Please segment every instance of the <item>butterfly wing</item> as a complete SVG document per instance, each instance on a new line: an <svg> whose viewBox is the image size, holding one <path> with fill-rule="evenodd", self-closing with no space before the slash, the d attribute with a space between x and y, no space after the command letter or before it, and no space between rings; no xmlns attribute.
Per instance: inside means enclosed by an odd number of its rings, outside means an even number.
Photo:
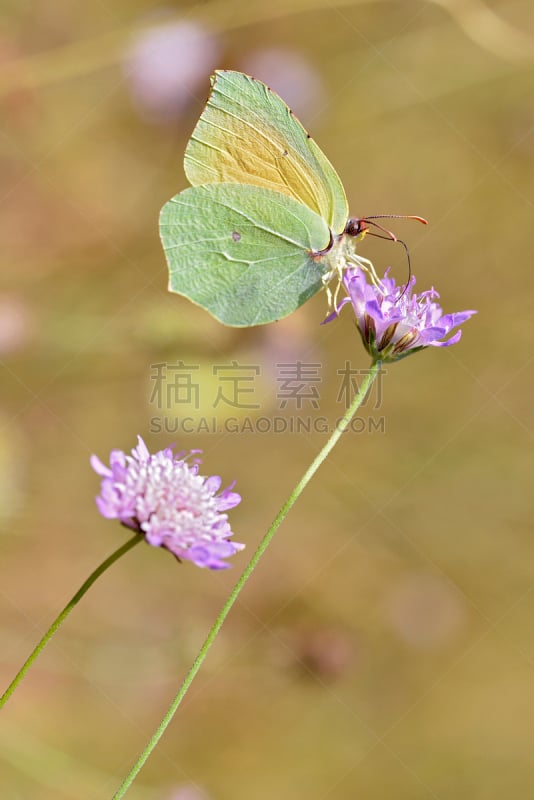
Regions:
<svg viewBox="0 0 534 800"><path fill-rule="evenodd" d="M324 219L335 234L343 232L348 216L348 206L343 186L333 167L282 99L264 84L242 73L233 71L217 71L212 78L212 87L207 104L194 130L185 152L184 167L188 179L193 186L222 182L254 185L279 192L300 202Z"/></svg>
<svg viewBox="0 0 534 800"><path fill-rule="evenodd" d="M313 257L313 252L326 248L330 241L330 229L321 217L289 196L260 187L226 183L215 183L186 189L164 205L160 219L160 232L170 271L169 289L188 298L205 309L224 324L242 327L272 322L291 313L322 287L322 277L326 269L320 258Z"/></svg>

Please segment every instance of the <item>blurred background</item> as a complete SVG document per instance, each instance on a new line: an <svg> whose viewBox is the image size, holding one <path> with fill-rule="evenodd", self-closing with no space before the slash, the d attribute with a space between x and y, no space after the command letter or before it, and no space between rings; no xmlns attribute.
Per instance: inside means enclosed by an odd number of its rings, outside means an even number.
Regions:
<svg viewBox="0 0 534 800"><path fill-rule="evenodd" d="M339 370L370 365L349 317L320 328L326 305L322 293L285 321L248 331L224 328L199 308L166 291L167 272L156 229L159 208L185 186L182 153L207 96L210 73L217 67L247 71L277 89L317 140L342 176L353 215L391 212L425 215L431 224L390 223L409 244L419 289L437 286L445 311L479 309L456 348L428 351L390 367L362 412L360 427L345 436L285 523L232 614L175 721L129 794L133 800L351 800L488 800L531 796L534 780L531 721L534 714L534 554L532 536L532 331L534 160L534 8L529 0L398 2L323 0L174 3L116 0L88 3L6 2L0 24L0 162L1 166L0 413L1 681L6 685L54 617L91 571L125 539L124 529L99 517L93 501L99 485L87 462L92 452L105 460L111 448L131 449L139 432L154 450L169 444L204 450L204 472L236 480L244 501L231 515L236 540L248 544L226 573L206 573L145 545L128 554L91 588L2 713L0 743L1 794L7 800L91 800L109 798L161 718L231 587L292 486L327 438L319 425L300 433L261 433L256 419L337 418L343 413ZM279 363L316 365L312 393L281 408ZM221 366L258 367L239 408L217 398ZM402 248L367 238L360 249L380 270L391 263L398 281L407 277ZM163 391L157 375L181 363L191 370L199 401Z"/></svg>

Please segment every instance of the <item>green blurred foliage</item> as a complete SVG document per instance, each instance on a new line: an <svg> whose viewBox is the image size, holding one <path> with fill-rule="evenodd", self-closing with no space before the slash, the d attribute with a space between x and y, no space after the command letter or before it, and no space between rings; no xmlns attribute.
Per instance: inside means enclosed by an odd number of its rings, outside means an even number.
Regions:
<svg viewBox="0 0 534 800"><path fill-rule="evenodd" d="M369 366L349 317L324 328L325 297L320 295L285 322L248 332L225 329L200 310L166 291L167 275L157 233L157 215L164 201L186 186L180 159L201 110L213 66L242 69L254 56L275 49L280 93L295 71L283 58L297 58L303 68L291 102L343 178L353 214L418 213L430 219L427 229L410 222L393 226L410 246L419 289L436 284L446 310L480 309L455 348L429 351L387 369L380 409L386 432L347 434L291 514L227 623L185 704L130 794L133 799L199 800L201 788L208 800L352 800L488 800L530 796L534 773L530 731L534 705L532 482L532 217L534 198L534 13L530 0L492 0L487 10L473 2L305 3L290 8L253 1L158 6L119 0L94 4L8 3L0 32L0 129L2 278L0 305L1 678L6 685L50 621L93 568L124 539L119 527L98 517L93 499L99 485L87 462L90 454L132 447L139 432L154 446L202 447L206 473L236 479L244 502L232 515L237 540L249 545L226 574L206 574L151 548L137 548L100 580L79 606L2 713L0 760L2 796L11 800L88 800L109 797L156 725L247 558L298 477L325 440L325 434L150 434L151 417L167 413L150 404L152 364L181 361L202 366L201 414L212 415L213 364L260 364L258 416L282 415L276 404L276 361L302 361L322 364L321 409L304 408L302 415L340 416L337 369ZM190 88L174 114L144 113L127 64L133 41L151 24L200 23L213 32L215 48ZM407 270L400 247L367 238L361 250L380 268L391 262L400 280ZM218 406L218 419L237 410Z"/></svg>

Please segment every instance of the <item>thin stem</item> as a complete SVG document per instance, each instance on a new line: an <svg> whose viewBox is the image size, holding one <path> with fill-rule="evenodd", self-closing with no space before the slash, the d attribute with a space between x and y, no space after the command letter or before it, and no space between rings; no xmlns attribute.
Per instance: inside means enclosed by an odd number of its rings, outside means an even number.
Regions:
<svg viewBox="0 0 534 800"><path fill-rule="evenodd" d="M107 558L88 578L56 618L32 652L0 699L0 709L4 706L41 652L79 601L98 578L102 574L116 561L138 543L144 541L144 537L137 533Z"/></svg>
<svg viewBox="0 0 534 800"><path fill-rule="evenodd" d="M310 465L277 515L232 591L214 623L202 647L184 680L177 694L171 703L160 724L138 759L113 796L113 800L120 800L131 785L161 738L185 696L233 605L271 541L278 528L310 480L331 451L347 427L363 401L369 389L381 369L381 362L377 361L373 364L349 408L339 423L328 441Z"/></svg>

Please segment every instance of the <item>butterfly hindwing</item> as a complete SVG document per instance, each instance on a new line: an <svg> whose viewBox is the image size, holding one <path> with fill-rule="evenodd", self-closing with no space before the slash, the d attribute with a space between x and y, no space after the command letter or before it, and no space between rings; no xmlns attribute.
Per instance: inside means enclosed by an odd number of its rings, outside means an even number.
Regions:
<svg viewBox="0 0 534 800"><path fill-rule="evenodd" d="M319 215L289 196L261 187L231 183L212 183L186 189L165 204L161 212L160 233L168 262L170 275L169 289L185 296L206 309L224 324L236 326L249 326L267 323L288 315L321 288L325 265L313 253L326 248L330 241L330 231L327 224Z"/></svg>
<svg viewBox="0 0 534 800"><path fill-rule="evenodd" d="M215 183L229 183L248 184L273 190L293 198L322 217L336 235L342 232L349 215L345 193L339 177L328 160L281 98L261 82L242 73L231 71L217 71L212 79L212 89L206 106L187 146L184 161L184 168L189 181L193 186Z"/></svg>

